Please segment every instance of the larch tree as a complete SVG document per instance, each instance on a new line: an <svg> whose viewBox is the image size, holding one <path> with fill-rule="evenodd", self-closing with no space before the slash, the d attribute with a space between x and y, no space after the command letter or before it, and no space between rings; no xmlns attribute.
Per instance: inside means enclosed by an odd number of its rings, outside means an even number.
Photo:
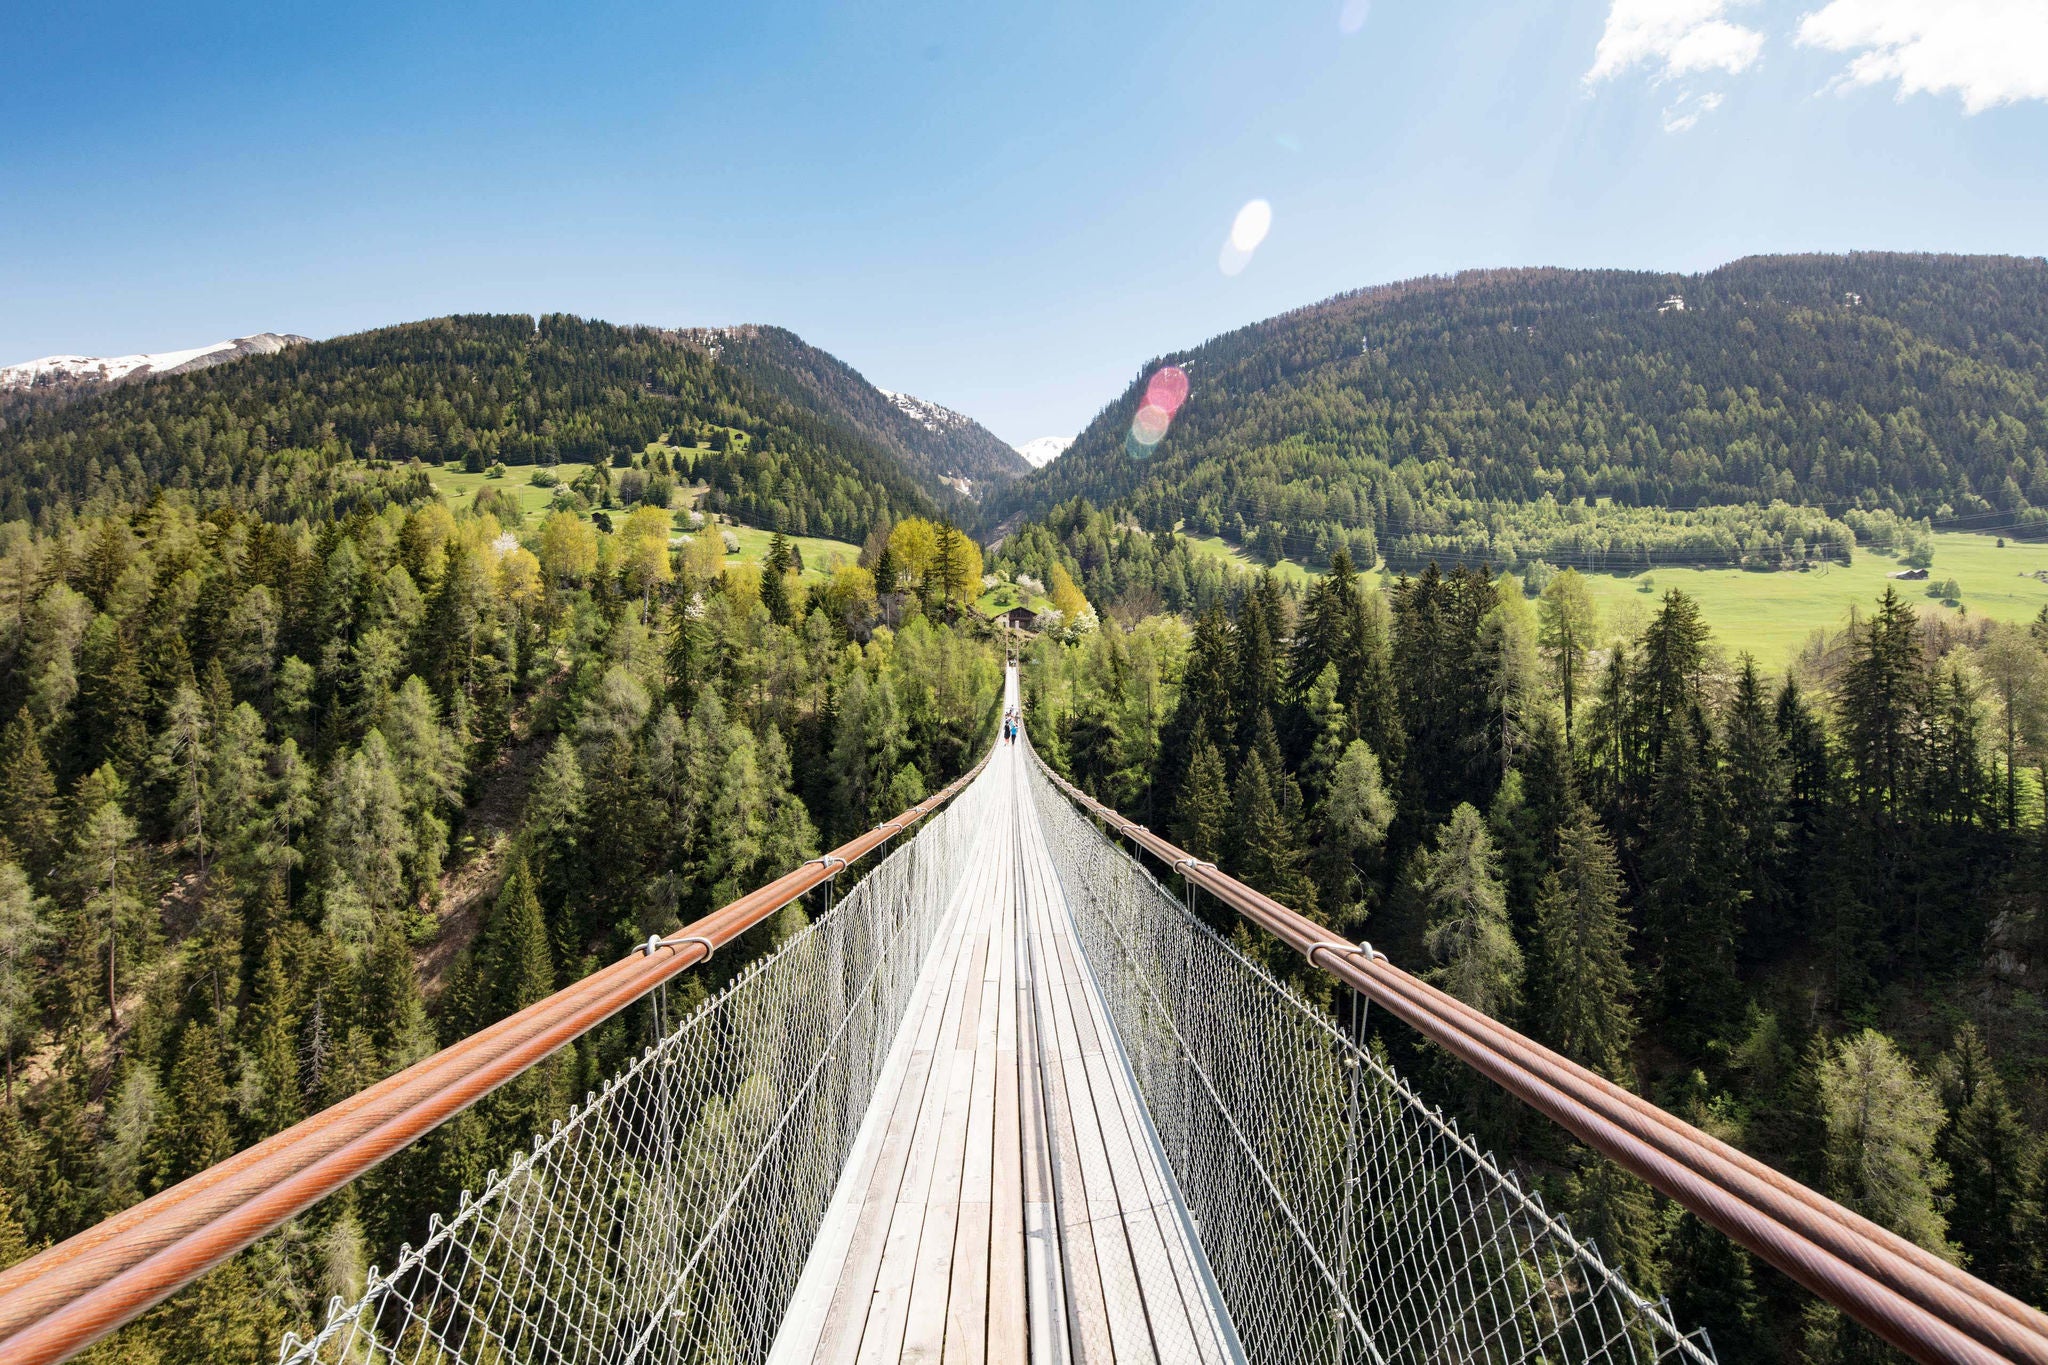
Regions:
<svg viewBox="0 0 2048 1365"><path fill-rule="evenodd" d="M1425 945L1433 964L1426 975L1432 982L1472 1007L1498 1019L1510 1020L1522 1000L1524 960L1512 932L1493 847L1483 817L1470 804L1460 804L1437 833L1434 846L1416 851L1409 878L1426 915Z"/></svg>
<svg viewBox="0 0 2048 1365"><path fill-rule="evenodd" d="M1566 735L1569 742L1586 657L1597 642L1598 615L1585 581L1576 569L1567 568L1552 575L1543 588L1538 601L1539 644L1553 671L1563 708Z"/></svg>
<svg viewBox="0 0 2048 1365"><path fill-rule="evenodd" d="M1871 1028L1835 1043L1819 1066L1816 1081L1825 1133L1829 1193L1846 1206L1924 1248L1951 1259L1954 1255L1941 1205L1950 1175L1933 1152L1945 1115L1934 1086L1920 1076L1887 1036Z"/></svg>

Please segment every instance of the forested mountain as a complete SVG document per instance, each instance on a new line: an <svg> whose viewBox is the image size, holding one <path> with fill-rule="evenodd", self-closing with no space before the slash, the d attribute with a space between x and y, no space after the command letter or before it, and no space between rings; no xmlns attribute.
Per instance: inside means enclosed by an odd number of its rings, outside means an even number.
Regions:
<svg viewBox="0 0 2048 1365"><path fill-rule="evenodd" d="M1016 450L966 416L919 398L878 389L844 362L782 328L750 325L682 331L676 335L740 371L757 385L798 405L831 415L897 456L916 474L929 492L968 483L967 497L980 498L987 487L1003 484L1027 472L1031 465Z"/></svg>
<svg viewBox="0 0 2048 1365"><path fill-rule="evenodd" d="M735 368L659 332L561 316L445 317L302 346L195 373L149 379L0 426L0 520L46 521L61 509L145 499L158 488L190 488L206 503L230 503L276 517L338 515L378 495L380 485L417 481L409 462L523 463L612 458L664 438L711 447L693 460L694 475L711 486L707 506L774 530L860 540L876 522L930 510L934 503L896 453L838 418L766 390Z"/></svg>
<svg viewBox="0 0 2048 1365"><path fill-rule="evenodd" d="M1301 591L1268 574L1221 583L1196 571L1182 537L1146 536L1076 502L1004 545L997 566L1072 579L1093 556L1093 583L1167 608L1153 616L1107 611L1095 630L1041 636L1024 667L1034 745L1087 791L1347 937L1361 938L1455 994L1924 1247L2039 1305L2048 1299L2048 1041L2037 986L2048 959L2048 627L1919 618L1892 590L1779 679L1711 636L1692 600L1671 591L1640 631L1603 623L1577 571L1560 570L1532 601L1514 579L1462 566L1377 581L1354 573L1345 554ZM1365 1022L1425 1091L1521 1168L1639 1286L1668 1293L1679 1321L1708 1327L1721 1360L1846 1365L1903 1360L1692 1217L1573 1143L1374 1010ZM1238 945L1315 998L1329 998L1330 980L1202 901Z"/></svg>
<svg viewBox="0 0 2048 1365"><path fill-rule="evenodd" d="M1348 294L1239 330L1156 362L1052 464L1003 490L983 510L989 526L1079 497L1127 509L1143 527L1223 535L1272 560L1283 554L1322 566L1341 545L1362 565L1379 555L1408 568L1435 559L1513 563L1537 557L1589 567L1638 567L1655 559L1759 563L1815 554L1834 531L1817 523L1855 508L1916 518L1970 516L2023 530L2048 529L2048 264L2037 258L1861 255L1750 258L1697 276L1615 271L1497 270L1423 279ZM1168 362L1186 369L1191 390L1156 447L1128 437L1151 374ZM1676 508L1779 508L1691 515Z"/></svg>
<svg viewBox="0 0 2048 1365"><path fill-rule="evenodd" d="M456 514L421 484L317 522L270 520L175 489L122 505L102 486L90 510L0 528L0 1268L187 1177L898 813L965 769L992 739L1001 689L1000 648L964 605L980 592L980 556L958 531L915 519L874 525L874 570L849 564L806 581L779 536L762 564L729 564L716 537L675 540L676 512L641 501L609 530L565 507L521 526L516 498ZM172 1365L273 1360L281 1331L313 1326L329 1294L359 1295L365 1266L392 1263L396 1250L648 1040L644 1009L617 1018L95 1349L93 1361ZM679 985L684 1010L805 922L796 904ZM422 367L388 374L474 378L456 417L493 386L460 361L501 343L451 343L463 323L425 328ZM423 422L409 441L479 440L479 425ZM625 386L595 411L624 424L639 410ZM338 371L335 392L374 397Z"/></svg>

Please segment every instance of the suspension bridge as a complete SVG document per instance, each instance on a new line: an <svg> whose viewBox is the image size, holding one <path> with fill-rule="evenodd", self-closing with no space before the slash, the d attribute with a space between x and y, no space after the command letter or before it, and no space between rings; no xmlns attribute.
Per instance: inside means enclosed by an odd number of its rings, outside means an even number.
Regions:
<svg viewBox="0 0 2048 1365"><path fill-rule="evenodd" d="M1713 1344L1633 1285L1369 1047L1190 911L1206 895L1359 998L1351 1020L1380 1008L1919 1361L2048 1364L2048 1318L1430 987L1366 945L1349 943L1077 792L1037 761L1023 735L919 807L616 964L0 1275L0 1362L51 1362L71 1356L629 1006L646 1002L653 1042L430 1228L308 1337L287 1336L277 1358L292 1365L554 1362L1188 1362L1713 1362ZM847 880L874 862L829 910L687 1015L674 1016L666 985L799 896Z"/></svg>

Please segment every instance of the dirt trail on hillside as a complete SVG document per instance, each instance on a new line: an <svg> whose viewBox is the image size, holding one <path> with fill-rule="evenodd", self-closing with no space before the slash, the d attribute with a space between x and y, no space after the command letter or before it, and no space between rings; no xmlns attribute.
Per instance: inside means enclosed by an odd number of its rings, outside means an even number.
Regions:
<svg viewBox="0 0 2048 1365"><path fill-rule="evenodd" d="M521 823L532 776L554 735L533 733L534 708L568 680L566 667L549 677L511 717L513 743L486 772L479 799L465 810L461 840L440 880L440 901L434 912L437 923L433 938L415 954L422 992L430 1001L444 989L456 958L474 937L483 914L495 896L501 880L504 859Z"/></svg>

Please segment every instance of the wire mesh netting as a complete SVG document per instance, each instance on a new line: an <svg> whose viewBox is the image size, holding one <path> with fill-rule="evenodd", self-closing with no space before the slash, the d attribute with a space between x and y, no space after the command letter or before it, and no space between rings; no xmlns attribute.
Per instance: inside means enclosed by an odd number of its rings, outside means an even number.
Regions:
<svg viewBox="0 0 2048 1365"><path fill-rule="evenodd" d="M1033 796L1083 949L1248 1360L1259 1362L1712 1362L1704 1335L1683 1336L1662 1304L1643 1297L1391 1069L1197 919L1059 793L1032 763Z"/></svg>
<svg viewBox="0 0 2048 1365"><path fill-rule="evenodd" d="M326 1325L310 1342L286 1336L280 1361L450 1365L454 1362L743 1362L762 1358L799 1277L931 944L966 865L989 784L975 784L874 869L832 909L674 1027L444 1220L437 1217L422 1247L405 1249L389 1275L374 1273L361 1301L331 1304Z"/></svg>

